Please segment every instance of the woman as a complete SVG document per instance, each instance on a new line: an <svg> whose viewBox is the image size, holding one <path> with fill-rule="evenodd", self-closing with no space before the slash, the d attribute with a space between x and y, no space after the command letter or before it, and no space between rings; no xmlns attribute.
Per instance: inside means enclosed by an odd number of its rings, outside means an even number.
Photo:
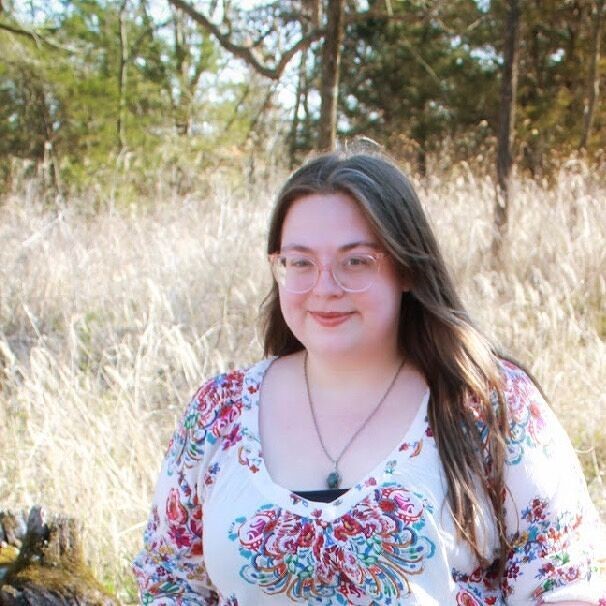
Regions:
<svg viewBox="0 0 606 606"><path fill-rule="evenodd" d="M331 154L314 159L294 173L281 190L270 225L268 251L275 281L265 306L265 360L244 371L234 371L212 379L197 392L172 440L163 466L142 552L133 564L144 602L150 604L365 604L598 604L603 593L596 577L592 539L599 525L571 444L533 383L519 367L501 358L471 322L454 289L434 237L410 183L396 167L377 156Z"/></svg>

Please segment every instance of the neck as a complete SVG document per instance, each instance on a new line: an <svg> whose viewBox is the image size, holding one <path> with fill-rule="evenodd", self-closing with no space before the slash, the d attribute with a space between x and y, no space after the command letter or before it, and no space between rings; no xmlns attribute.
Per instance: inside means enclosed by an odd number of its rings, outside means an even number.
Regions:
<svg viewBox="0 0 606 606"><path fill-rule="evenodd" d="M356 391L365 388L380 387L390 380L402 363L402 356L396 351L385 351L378 355L358 357L351 357L321 356L315 355L311 352L307 353L308 359L307 363L310 380L316 388L327 390L337 390L342 393L352 390Z"/></svg>

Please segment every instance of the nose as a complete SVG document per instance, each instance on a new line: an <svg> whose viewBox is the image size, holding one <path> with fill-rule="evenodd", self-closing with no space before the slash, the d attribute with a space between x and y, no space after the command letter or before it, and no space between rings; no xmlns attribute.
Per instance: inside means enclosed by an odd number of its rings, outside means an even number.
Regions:
<svg viewBox="0 0 606 606"><path fill-rule="evenodd" d="M314 294L322 296L335 296L343 293L344 291L336 281L333 274L332 269L329 265L324 267L320 267L317 282L312 290Z"/></svg>

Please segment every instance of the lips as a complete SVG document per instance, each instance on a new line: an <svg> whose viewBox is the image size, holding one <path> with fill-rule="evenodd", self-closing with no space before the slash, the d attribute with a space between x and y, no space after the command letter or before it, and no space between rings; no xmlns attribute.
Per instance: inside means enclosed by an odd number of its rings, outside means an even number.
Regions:
<svg viewBox="0 0 606 606"><path fill-rule="evenodd" d="M353 314L353 312L316 312L313 311L309 312L311 316L316 322L322 326L327 327L332 327L337 326L343 323L349 319Z"/></svg>

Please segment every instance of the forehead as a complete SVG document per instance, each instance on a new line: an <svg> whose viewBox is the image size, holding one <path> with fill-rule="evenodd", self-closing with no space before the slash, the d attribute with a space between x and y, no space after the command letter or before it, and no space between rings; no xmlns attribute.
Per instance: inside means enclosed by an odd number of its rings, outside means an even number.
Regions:
<svg viewBox="0 0 606 606"><path fill-rule="evenodd" d="M341 193L332 194L313 194L301 197L295 200L286 214L281 233L281 246L302 246L310 248L338 248L349 245L353 242L365 242L378 245L379 241L372 228L356 201L349 195Z"/></svg>

